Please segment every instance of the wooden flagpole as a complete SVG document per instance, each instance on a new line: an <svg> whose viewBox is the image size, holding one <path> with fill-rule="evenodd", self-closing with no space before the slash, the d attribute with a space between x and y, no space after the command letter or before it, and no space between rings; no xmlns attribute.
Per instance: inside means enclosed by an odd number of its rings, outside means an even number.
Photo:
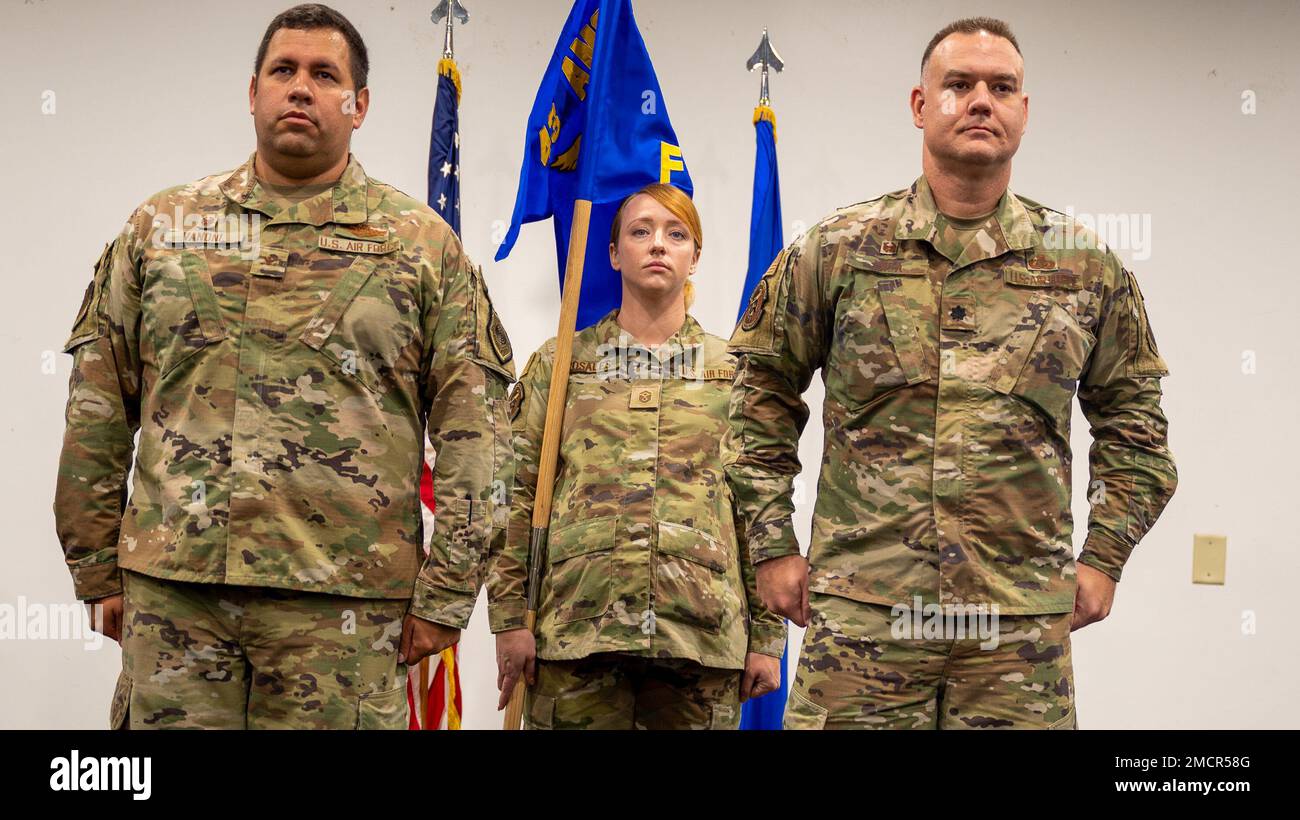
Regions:
<svg viewBox="0 0 1300 820"><path fill-rule="evenodd" d="M555 357L549 390L533 511L529 556L525 628L534 631L539 600L541 571L551 509L570 369L592 205L591 200L575 200L566 264L559 326L557 331ZM520 729L526 685L522 670L505 711L504 730Z"/></svg>

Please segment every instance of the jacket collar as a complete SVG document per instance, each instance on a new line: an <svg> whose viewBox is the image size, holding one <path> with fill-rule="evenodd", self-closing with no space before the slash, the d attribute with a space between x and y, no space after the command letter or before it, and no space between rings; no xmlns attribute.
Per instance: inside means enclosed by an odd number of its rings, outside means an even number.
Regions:
<svg viewBox="0 0 1300 820"><path fill-rule="evenodd" d="M928 182L923 174L913 184L904 199L902 209L897 219L894 239L926 240L939 252L959 267L989 258L997 257L1009 251L1023 251L1036 246L1038 236L1025 206L1009 189L1004 192L997 207L986 226L982 240L965 248L950 240L947 221L936 205Z"/></svg>
<svg viewBox="0 0 1300 820"><path fill-rule="evenodd" d="M615 308L593 326L596 346L609 345L614 348L646 348L618 324L617 318L619 310ZM658 348L662 356L669 356L674 348L679 350L702 349L705 333L696 320L688 313L681 327Z"/></svg>
<svg viewBox="0 0 1300 820"><path fill-rule="evenodd" d="M363 169L354 156L349 155L349 161L338 182L332 187L283 211L272 196L255 176L254 170L255 152L246 162L220 183L220 189L228 198L240 207L260 212L271 218L271 223L302 223L319 227L327 223L346 224L359 224L367 222L369 181Z"/></svg>

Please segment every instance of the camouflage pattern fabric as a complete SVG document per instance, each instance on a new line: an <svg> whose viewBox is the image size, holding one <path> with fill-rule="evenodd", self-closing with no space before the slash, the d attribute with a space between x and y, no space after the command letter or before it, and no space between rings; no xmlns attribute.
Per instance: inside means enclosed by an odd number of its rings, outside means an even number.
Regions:
<svg viewBox="0 0 1300 820"><path fill-rule="evenodd" d="M616 323L617 310L575 336L537 625L539 658L568 661L601 652L639 653L657 658L686 658L711 667L741 669L748 650L781 657L785 634L784 622L759 604L752 565L737 540L732 504L725 483L720 448L735 365L723 340L705 333L693 318L653 353L632 340ZM531 358L512 394L514 445L518 466L508 530L495 538L487 578L492 631L523 627L529 540L540 448L554 355L553 339Z"/></svg>
<svg viewBox="0 0 1300 820"><path fill-rule="evenodd" d="M525 729L653 730L738 730L741 713L739 691L741 672L734 670L709 668L685 659L656 659L603 652L575 661L538 661L537 684L528 691L525 703Z"/></svg>
<svg viewBox="0 0 1300 820"><path fill-rule="evenodd" d="M764 277L729 347L740 359L730 412L733 459L726 469L753 558L759 561L800 552L791 522L793 481L800 469L797 447L809 411L801 396L819 368L825 385L825 438L809 554L810 590L887 606L921 597L925 603L998 605L1002 616L1071 612L1077 583L1072 542L1070 420L1075 389L1093 436L1089 526L1079 560L1118 580L1124 563L1173 494L1178 477L1168 446L1159 379L1169 373L1157 350L1136 278L1086 228L1008 190L981 228L947 224L922 177L910 189L837 211L780 254Z"/></svg>
<svg viewBox="0 0 1300 820"><path fill-rule="evenodd" d="M118 593L121 568L172 580L279 588L372 598L411 599L415 615L461 628L469 621L494 515L503 522L513 464L509 448L506 390L514 374L510 346L478 272L445 222L422 203L368 177L353 157L337 184L299 202L277 197L254 177L252 158L239 169L160 192L140 207L100 259L66 347L74 361L55 504L57 530L81 600ZM418 490L426 420L437 457L434 472L437 509L430 558L420 574L423 535ZM140 439L129 500L126 483L137 429Z"/></svg>
<svg viewBox="0 0 1300 820"><path fill-rule="evenodd" d="M250 587L174 582L124 571L123 667L110 715L110 728L151 729L176 728L237 729L407 729L406 667L396 661L406 602Z"/></svg>
<svg viewBox="0 0 1300 820"><path fill-rule="evenodd" d="M978 637L930 640L894 638L895 616L891 608L810 592L811 621L804 638L797 675L787 703L784 724L785 729L902 729L1077 728L1070 642L1070 613L999 617L996 648L981 648Z"/></svg>

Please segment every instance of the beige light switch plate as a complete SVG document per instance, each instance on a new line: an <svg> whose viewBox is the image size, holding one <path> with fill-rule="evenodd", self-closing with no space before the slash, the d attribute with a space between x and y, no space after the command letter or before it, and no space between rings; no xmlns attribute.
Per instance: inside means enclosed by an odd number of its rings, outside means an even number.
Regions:
<svg viewBox="0 0 1300 820"><path fill-rule="evenodd" d="M1224 585L1225 581L1226 563L1226 536L1196 534L1194 538L1192 583Z"/></svg>

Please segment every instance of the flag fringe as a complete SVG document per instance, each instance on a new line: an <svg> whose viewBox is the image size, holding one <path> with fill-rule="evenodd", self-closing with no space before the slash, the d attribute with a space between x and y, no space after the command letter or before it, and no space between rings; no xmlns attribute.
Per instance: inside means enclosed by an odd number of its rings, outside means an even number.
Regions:
<svg viewBox="0 0 1300 820"><path fill-rule="evenodd" d="M773 128L773 138L776 139L776 115L773 109L768 106L760 105L754 109L753 122L755 126L761 121L769 122Z"/></svg>
<svg viewBox="0 0 1300 820"><path fill-rule="evenodd" d="M442 656L446 666L447 708L447 730L461 730L461 704L460 693L457 686L458 680L458 669L456 659L457 655L455 645L443 651Z"/></svg>
<svg viewBox="0 0 1300 820"><path fill-rule="evenodd" d="M456 63L454 59L446 58L441 58L438 64L437 70L439 75L449 77L456 89L457 97L457 103L459 106L462 90L462 84L460 74Z"/></svg>

